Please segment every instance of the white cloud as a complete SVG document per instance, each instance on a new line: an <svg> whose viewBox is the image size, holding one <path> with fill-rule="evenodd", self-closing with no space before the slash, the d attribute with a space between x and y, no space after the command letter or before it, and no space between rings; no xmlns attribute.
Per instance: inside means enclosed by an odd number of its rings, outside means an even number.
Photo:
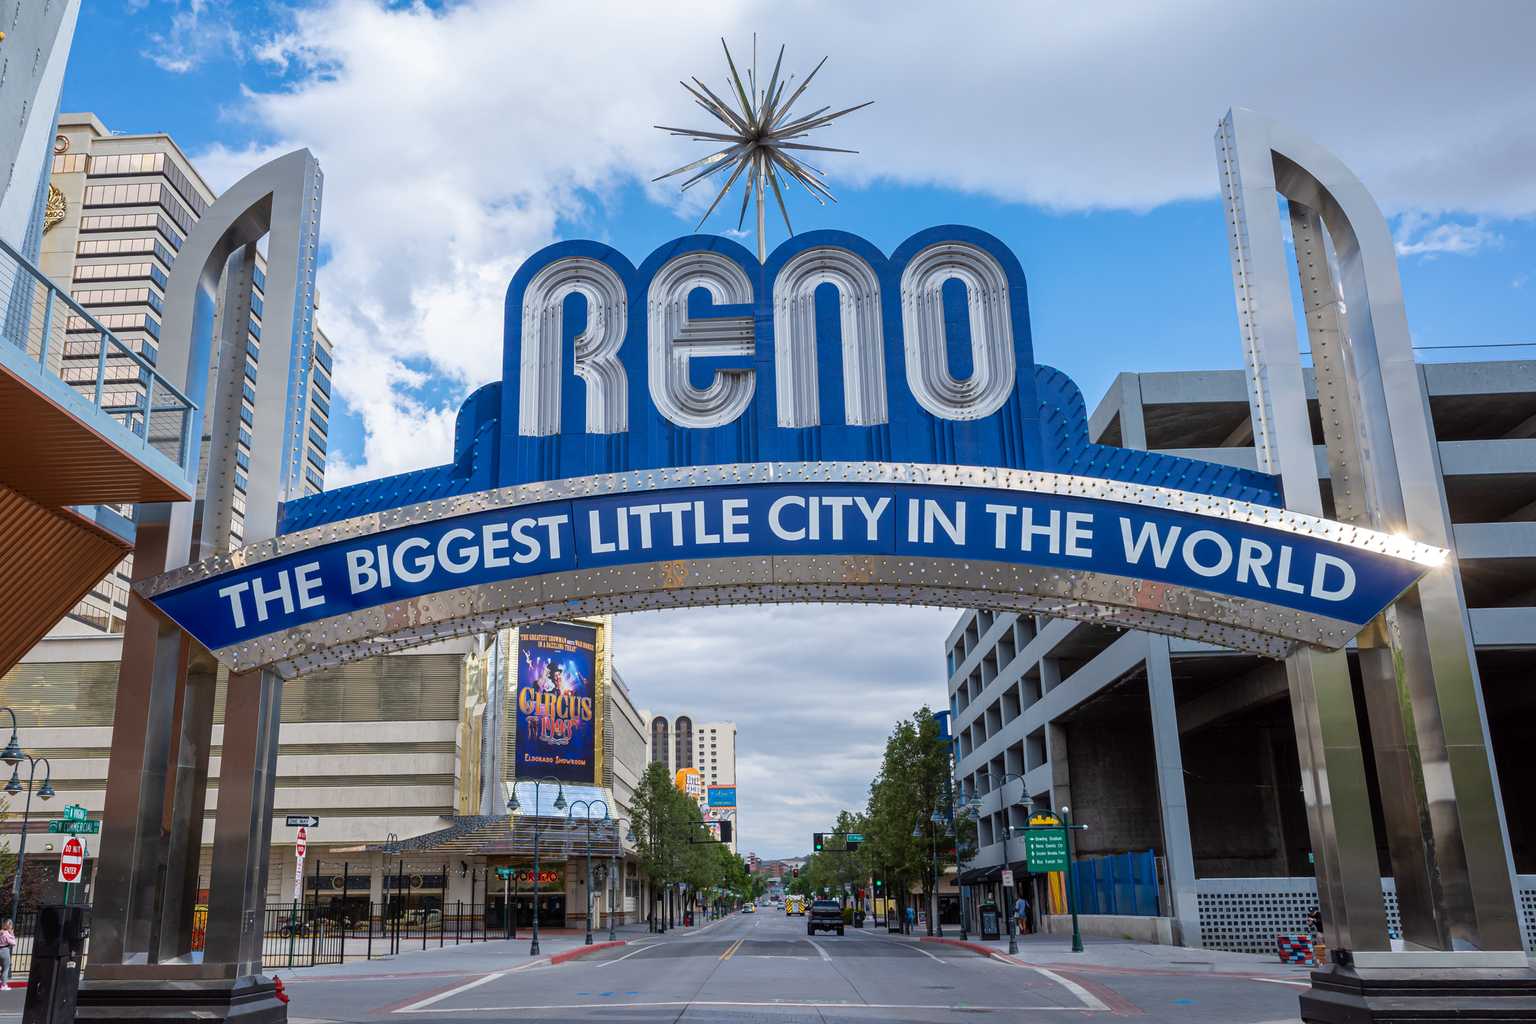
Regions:
<svg viewBox="0 0 1536 1024"><path fill-rule="evenodd" d="M688 712L700 720L732 720L738 725L738 782L740 848L768 856L804 854L810 846L810 833L830 827L838 811L864 807L869 783L879 769L885 740L897 722L925 703L936 709L947 705L942 644L958 613L952 610L821 605L707 609L632 614L618 617L615 628L616 663L641 708L670 716Z"/></svg>
<svg viewBox="0 0 1536 1024"><path fill-rule="evenodd" d="M150 46L141 54L163 70L178 74L185 74L212 60L227 54L238 59L245 53L243 40L232 19L228 0L167 0L162 5L172 8L166 32L150 34ZM129 9L137 14L149 7L149 0L130 0Z"/></svg>
<svg viewBox="0 0 1536 1024"><path fill-rule="evenodd" d="M696 147L653 130L651 124L701 119L675 81L687 73L721 81L720 34L742 49L754 28L769 26L790 45L788 66L801 73L825 52L833 55L814 87L825 102L878 101L842 124L836 141L863 151L830 166L841 180L937 184L1065 209L1145 208L1215 193L1211 132L1227 105L1244 104L1294 122L1341 153L1388 206L1512 215L1536 212L1536 126L1523 105L1534 79L1525 42L1536 33L1536 6L1510 3L1454 10L1428 1L1395 5L1389 21L1375 8L1317 3L1278 9L1200 1L1174 5L991 5L935 17L931 5L719 4L519 4L466 0L442 10L350 0L317 0L270 38L248 40L248 51L297 80L280 91L249 93L235 112L278 149L307 144L320 156L327 175L323 231L333 256L322 272L323 321L338 344L338 384L345 402L382 415L358 473L443 461L448 456L388 427L412 412L389 373L351 373L364 362L397 360L451 382L460 396L498 374L502 290L520 259L555 236L560 221L589 222L588 202L700 154ZM1423 244L1469 245L1466 231L1449 230ZM217 151L198 160L229 165L231 154ZM669 191L646 185L654 199L676 203Z"/></svg>
<svg viewBox="0 0 1536 1024"><path fill-rule="evenodd" d="M1434 216L1422 211L1409 210L1403 213L1398 219L1394 235L1395 249L1400 256L1421 256L1431 259L1441 254L1469 255L1487 247L1496 247L1502 243L1502 237L1481 218L1470 223L1447 220L1437 222Z"/></svg>

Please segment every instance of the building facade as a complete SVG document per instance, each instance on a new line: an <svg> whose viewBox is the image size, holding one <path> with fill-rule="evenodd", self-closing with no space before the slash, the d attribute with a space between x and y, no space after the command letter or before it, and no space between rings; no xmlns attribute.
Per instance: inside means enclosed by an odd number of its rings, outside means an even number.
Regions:
<svg viewBox="0 0 1536 1024"><path fill-rule="evenodd" d="M90 112L60 115L52 147L50 208L39 256L39 268L137 353L153 359L158 348L166 283L183 239L217 196L172 138L160 133L114 134ZM258 252L253 270L225 289L219 334L244 347L246 377L242 408L243 427L232 452L213 453L205 432L200 461L202 475L227 469L233 476L233 506L227 526L227 545L238 548L243 540L246 480L254 437L254 384L260 371L265 262ZM331 341L317 328L305 409L303 493L310 494L324 490L333 366ZM65 636L123 632L133 564L130 555L86 597L57 631ZM67 341L58 356L62 378L95 386L100 337L83 319L72 318L67 330L78 339ZM125 357L108 356L107 381L122 392L120 406L139 400L143 390L135 369Z"/></svg>
<svg viewBox="0 0 1536 1024"><path fill-rule="evenodd" d="M1021 829L1033 808L1071 808L1073 819L1090 827L1077 835L1078 853L1111 868L1149 850L1157 868L1152 903L1184 943L1271 953L1274 934L1296 925L1316 902L1310 844L1284 665L1205 644L1041 616L975 610L963 613L947 640L945 652L959 788L978 799L978 851L962 873L978 896L998 899L996 872L1006 862L1025 870ZM1529 774L1518 755L1536 739L1536 698L1528 680L1536 659L1536 361L1424 364L1420 369L1432 416L1481 680L1528 949L1536 932L1536 790L1517 782ZM1121 374L1089 420L1092 440L1254 468L1255 462L1247 392L1242 371ZM1326 515L1333 511L1310 370L1307 379ZM1385 846L1379 853L1389 924L1394 920L1395 898ZM1034 880L1037 908L1059 904L1041 877Z"/></svg>
<svg viewBox="0 0 1536 1024"><path fill-rule="evenodd" d="M698 784L705 795L711 787L736 788L736 742L737 728L734 722L697 722L692 715L680 714L671 718L648 711L641 711L647 726L646 762L660 764L672 775L689 768L698 773ZM733 852L739 852L740 822L736 807L715 808L713 817L727 818L733 822L729 843ZM711 810L706 807L706 818L711 817Z"/></svg>
<svg viewBox="0 0 1536 1024"><path fill-rule="evenodd" d="M323 905L345 902L356 915L371 903L377 913L429 913L452 904L485 905L490 922L504 919L496 867L532 868L531 837L535 821L544 832L542 916L546 924L580 926L585 913L585 824L550 806L556 791L517 783L520 811L508 819L514 781L500 740L515 733L507 657L517 651L516 628L478 637L444 641L317 672L288 682L284 687L267 900L276 906L291 899L298 865L287 815L314 815L321 823L309 831L302 890ZM95 818L102 816L122 637L108 635L49 636L0 679L0 702L15 709L29 754L49 758L57 805L80 804ZM565 786L566 801L601 800L623 825L599 829L593 855L618 864L622 902L608 900L607 888L595 886L595 916L637 914L650 897L625 834L633 793L647 764L642 719L620 674L612 671L605 688L601 786ZM222 724L214 724L200 888L206 893L214 832ZM29 834L28 862L46 866L58 859L59 836ZM520 923L532 920L532 895L509 892ZM215 723L223 722L226 677L221 673L215 700ZM52 811L35 805L30 831L38 834ZM11 819L0 828L15 833L20 823Z"/></svg>

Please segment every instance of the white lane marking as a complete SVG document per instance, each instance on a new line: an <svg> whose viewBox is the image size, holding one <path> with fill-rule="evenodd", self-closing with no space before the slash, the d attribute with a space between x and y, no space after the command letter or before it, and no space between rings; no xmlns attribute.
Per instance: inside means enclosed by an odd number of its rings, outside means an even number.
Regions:
<svg viewBox="0 0 1536 1024"><path fill-rule="evenodd" d="M393 1011L395 1013L407 1013L419 1011L441 1001L473 989L502 977L511 972L506 971L492 973L470 982L426 998L417 1002Z"/></svg>
<svg viewBox="0 0 1536 1024"><path fill-rule="evenodd" d="M910 944L869 934L856 930L855 933L875 941L881 941L904 948L909 948L941 964L946 964L944 960L921 948L920 944Z"/></svg>
<svg viewBox="0 0 1536 1024"><path fill-rule="evenodd" d="M616 963L634 956L661 943L650 943L640 946L629 952L612 960L604 961L589 965L600 968Z"/></svg>
<svg viewBox="0 0 1536 1024"><path fill-rule="evenodd" d="M1024 966L1055 982L1078 998L1083 1004L1086 1009L1098 1011L1107 1011L1111 1008L1081 985L1052 971L1045 968L1021 963L1019 966Z"/></svg>
<svg viewBox="0 0 1536 1024"><path fill-rule="evenodd" d="M827 951L812 939L807 938L807 942L815 948L823 961L830 963L831 959Z"/></svg>
<svg viewBox="0 0 1536 1024"><path fill-rule="evenodd" d="M1310 988L1312 983L1293 980L1250 976L1248 980L1277 984L1297 986Z"/></svg>
<svg viewBox="0 0 1536 1024"><path fill-rule="evenodd" d="M599 1008L653 1008L686 1007L837 1009L846 1010L893 1010L1038 1011L1054 1011L1078 1014L1083 1012L1083 1007L1052 1005L1024 1005L988 1006L968 1004L877 1004L850 1002L832 1002L780 1001L760 1002L691 1000L685 1001L623 1002L609 1001L578 1004L556 1004L503 1006L436 1008L417 1011L424 1014L445 1013L500 1013L560 1010L579 1010Z"/></svg>

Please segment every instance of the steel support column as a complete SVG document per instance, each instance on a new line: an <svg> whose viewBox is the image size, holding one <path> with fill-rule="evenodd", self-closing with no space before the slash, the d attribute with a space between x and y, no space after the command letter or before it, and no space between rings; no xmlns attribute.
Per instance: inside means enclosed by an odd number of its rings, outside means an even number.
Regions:
<svg viewBox="0 0 1536 1024"><path fill-rule="evenodd" d="M1165 860L1177 942L1183 946L1197 947L1201 945L1197 884L1194 864L1177 713L1167 637L1148 635L1147 682Z"/></svg>

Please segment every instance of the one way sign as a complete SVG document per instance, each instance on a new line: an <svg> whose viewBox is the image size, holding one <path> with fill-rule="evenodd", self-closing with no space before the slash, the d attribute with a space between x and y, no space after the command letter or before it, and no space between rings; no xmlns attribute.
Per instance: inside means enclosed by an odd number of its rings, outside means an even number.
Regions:
<svg viewBox="0 0 1536 1024"><path fill-rule="evenodd" d="M297 827L312 828L316 827L320 824L320 820L317 816L307 815L287 815L285 824L289 827Z"/></svg>

